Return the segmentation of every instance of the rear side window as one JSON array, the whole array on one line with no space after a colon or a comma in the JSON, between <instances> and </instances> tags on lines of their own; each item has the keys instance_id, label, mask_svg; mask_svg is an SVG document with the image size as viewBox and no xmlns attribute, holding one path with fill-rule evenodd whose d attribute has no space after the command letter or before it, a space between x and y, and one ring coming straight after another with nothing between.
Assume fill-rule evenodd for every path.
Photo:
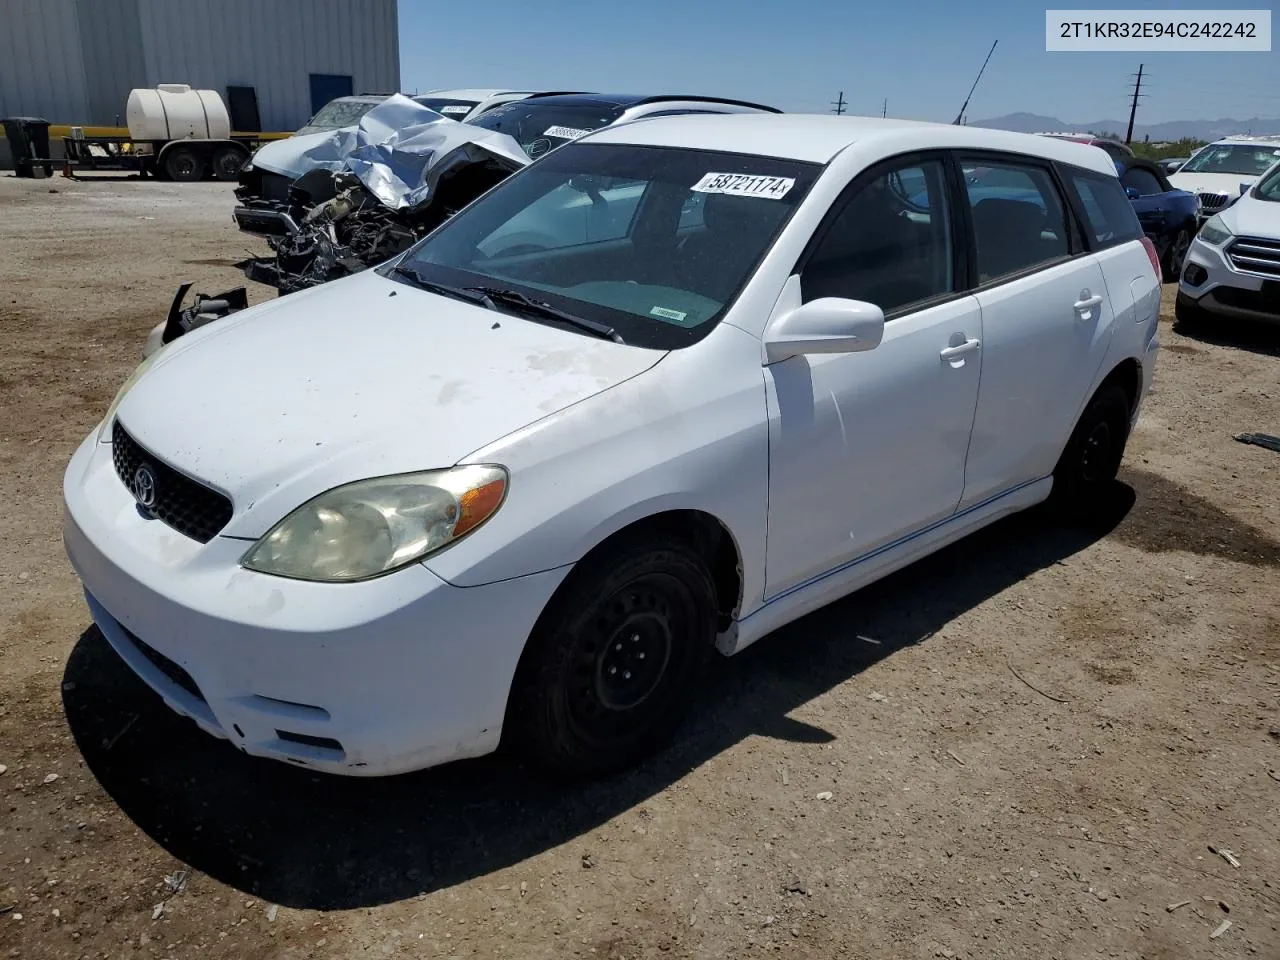
<instances>
[{"instance_id":1,"label":"rear side window","mask_svg":"<svg viewBox=\"0 0 1280 960\"><path fill-rule=\"evenodd\" d=\"M1105 248L1143 237L1142 228L1118 178L1079 171L1072 171L1069 178L1080 198L1087 222L1086 231L1092 236L1095 246Z\"/></svg>"},{"instance_id":2,"label":"rear side window","mask_svg":"<svg viewBox=\"0 0 1280 960\"><path fill-rule=\"evenodd\" d=\"M1122 176L1121 181L1125 188L1133 188L1137 190L1140 196L1151 196L1160 194L1164 191L1157 177L1151 171L1138 167L1127 170Z\"/></svg>"},{"instance_id":3,"label":"rear side window","mask_svg":"<svg viewBox=\"0 0 1280 960\"><path fill-rule=\"evenodd\" d=\"M1070 254L1069 225L1063 202L1048 170L1038 166L1003 161L996 163L965 163L962 168L972 214L979 282L986 283L1067 258Z\"/></svg>"}]
</instances>

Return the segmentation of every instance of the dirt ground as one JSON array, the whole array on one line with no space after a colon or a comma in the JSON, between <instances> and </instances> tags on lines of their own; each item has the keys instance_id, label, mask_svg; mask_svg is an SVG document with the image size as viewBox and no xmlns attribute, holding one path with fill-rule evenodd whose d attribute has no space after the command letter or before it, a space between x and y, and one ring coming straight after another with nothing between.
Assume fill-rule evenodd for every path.
<instances>
[{"instance_id":1,"label":"dirt ground","mask_svg":"<svg viewBox=\"0 0 1280 960\"><path fill-rule=\"evenodd\" d=\"M381 781L335 779L244 756L173 715L119 662L94 629L60 544L60 477L73 448L101 416L182 279L212 293L242 281L230 265L255 247L234 230L228 184L0 179L0 499L0 701L0 956L40 958L656 957L1113 958L1280 958L1280 455L1233 441L1237 431L1280 433L1280 332L1236 328L1199 340L1175 334L1165 316L1155 390L1130 446L1109 523L1090 535L1016 517L784 630L720 665L679 742L645 767L606 783L565 791L497 758Z\"/></svg>"}]
</instances>

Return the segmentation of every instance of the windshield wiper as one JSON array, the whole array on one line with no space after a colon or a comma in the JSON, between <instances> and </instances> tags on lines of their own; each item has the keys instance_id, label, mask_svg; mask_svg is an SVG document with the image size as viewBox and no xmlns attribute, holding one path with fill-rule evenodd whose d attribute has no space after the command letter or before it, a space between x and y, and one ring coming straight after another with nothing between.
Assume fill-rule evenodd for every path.
<instances>
[{"instance_id":1,"label":"windshield wiper","mask_svg":"<svg viewBox=\"0 0 1280 960\"><path fill-rule=\"evenodd\" d=\"M472 288L455 287L433 281L428 279L415 269L401 264L392 269L392 274L406 279L414 286L429 292L487 306L487 297L484 293L473 292Z\"/></svg>"},{"instance_id":2,"label":"windshield wiper","mask_svg":"<svg viewBox=\"0 0 1280 960\"><path fill-rule=\"evenodd\" d=\"M600 337L618 343L625 343L622 337L609 325L561 310L548 303L532 299L513 289L480 286L463 288L477 293L479 302L489 301L488 305L500 304L507 307L553 319Z\"/></svg>"}]
</instances>

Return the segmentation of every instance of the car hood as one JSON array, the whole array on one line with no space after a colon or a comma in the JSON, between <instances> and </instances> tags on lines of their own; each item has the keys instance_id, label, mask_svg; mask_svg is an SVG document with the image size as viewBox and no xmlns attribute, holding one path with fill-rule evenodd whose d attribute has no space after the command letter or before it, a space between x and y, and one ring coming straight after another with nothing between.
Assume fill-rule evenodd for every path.
<instances>
[{"instance_id":1,"label":"car hood","mask_svg":"<svg viewBox=\"0 0 1280 960\"><path fill-rule=\"evenodd\" d=\"M1248 196L1243 196L1219 215L1233 235L1280 240L1280 202L1261 200Z\"/></svg>"},{"instance_id":2,"label":"car hood","mask_svg":"<svg viewBox=\"0 0 1280 960\"><path fill-rule=\"evenodd\" d=\"M1255 175L1245 174L1187 173L1178 172L1169 176L1169 181L1175 188L1196 193L1204 192L1226 194L1230 199L1239 196L1241 185L1247 183L1251 185L1259 178Z\"/></svg>"},{"instance_id":3,"label":"car hood","mask_svg":"<svg viewBox=\"0 0 1280 960\"><path fill-rule=\"evenodd\" d=\"M163 350L117 408L120 422L141 446L177 469L232 496L236 513L223 535L257 538L294 507L336 485L364 478L452 466L482 446L645 371L666 355L660 351L618 344L421 291L369 271L252 308L188 334Z\"/></svg>"}]
</instances>

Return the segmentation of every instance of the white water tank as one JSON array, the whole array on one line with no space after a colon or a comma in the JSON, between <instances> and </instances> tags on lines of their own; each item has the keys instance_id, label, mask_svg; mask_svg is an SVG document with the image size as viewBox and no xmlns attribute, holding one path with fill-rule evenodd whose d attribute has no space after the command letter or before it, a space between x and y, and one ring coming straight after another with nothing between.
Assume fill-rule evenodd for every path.
<instances>
[{"instance_id":1,"label":"white water tank","mask_svg":"<svg viewBox=\"0 0 1280 960\"><path fill-rule=\"evenodd\" d=\"M216 91L193 89L187 84L159 84L155 89L141 88L132 90L128 99L126 113L130 137L135 140L152 141L183 139L228 139L231 133L230 118L223 100Z\"/></svg>"}]
</instances>

